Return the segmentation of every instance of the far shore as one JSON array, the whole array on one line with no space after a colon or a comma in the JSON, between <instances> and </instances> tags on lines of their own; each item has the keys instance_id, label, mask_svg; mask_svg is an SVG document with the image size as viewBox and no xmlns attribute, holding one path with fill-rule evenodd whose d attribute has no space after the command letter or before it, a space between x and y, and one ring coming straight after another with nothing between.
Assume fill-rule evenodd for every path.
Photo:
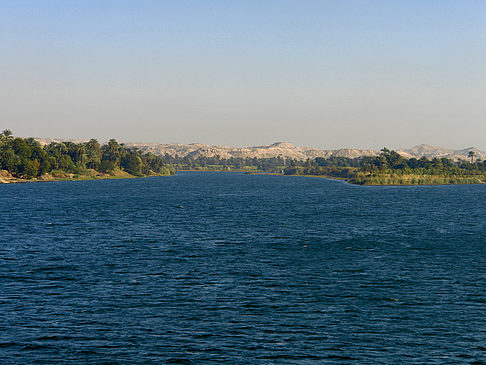
<instances>
[{"instance_id":1,"label":"far shore","mask_svg":"<svg viewBox=\"0 0 486 365\"><path fill-rule=\"evenodd\" d=\"M352 185L363 186L438 186L461 185L476 185L485 184L486 182L479 180L474 183L441 183L419 184L398 184L394 183L386 184L359 184L352 181L352 179L347 178L324 175L300 174L288 174L265 172L246 172L247 174L256 175L269 175L278 176L301 177L305 177L327 179L341 181ZM212 171L215 172L224 172L222 171ZM197 171L196 169L192 171Z\"/></svg>"},{"instance_id":2,"label":"far shore","mask_svg":"<svg viewBox=\"0 0 486 365\"><path fill-rule=\"evenodd\" d=\"M0 170L0 184L24 183L39 182L70 181L88 181L95 180L118 179L129 179L159 176L168 176L170 175L155 174L144 176L137 176L129 174L124 171L117 171L113 174L98 173L84 174L63 173L55 174L46 174L40 177L29 179L21 178L13 176L5 170ZM379 184L361 184L353 182L352 179L327 175L295 174L285 174L277 172L250 171L246 170L214 170L192 169L190 170L180 170L175 172L237 172L252 175L266 175L281 176L318 178L342 181L352 185L371 186L426 186L461 185L475 185L484 184L485 182L478 179L477 182L451 183L438 183L416 184L399 183Z\"/></svg>"},{"instance_id":3,"label":"far shore","mask_svg":"<svg viewBox=\"0 0 486 365\"><path fill-rule=\"evenodd\" d=\"M416 184L407 184L405 183L401 184L397 183L383 184L361 184L353 182L351 179L322 175L308 175L290 174L288 175L276 173L274 175L286 176L299 177L304 177L321 178L335 180L343 181L347 183L352 185L365 186L438 186L461 185L478 185L485 184L486 182L479 180L473 183L438 183Z\"/></svg>"},{"instance_id":4,"label":"far shore","mask_svg":"<svg viewBox=\"0 0 486 365\"><path fill-rule=\"evenodd\" d=\"M325 175L298 174L285 174L277 172L250 171L246 170L212 170L193 169L189 170L180 170L176 172L241 172L250 175L267 175L278 176L301 177L308 177L326 179L341 181L352 185L363 186L435 186L458 185L478 185L486 183L479 180L473 183L439 183L417 184L405 184L407 183L400 184L396 183L384 184L361 184L353 182L352 179L340 177Z\"/></svg>"}]
</instances>

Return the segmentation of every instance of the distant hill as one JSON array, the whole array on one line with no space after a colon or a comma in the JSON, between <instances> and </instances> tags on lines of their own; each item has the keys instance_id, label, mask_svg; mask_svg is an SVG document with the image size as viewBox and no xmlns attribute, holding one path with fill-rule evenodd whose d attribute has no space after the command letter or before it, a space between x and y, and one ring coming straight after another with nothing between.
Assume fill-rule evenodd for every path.
<instances>
[{"instance_id":1,"label":"distant hill","mask_svg":"<svg viewBox=\"0 0 486 365\"><path fill-rule=\"evenodd\" d=\"M264 158L278 157L289 158L300 160L313 159L317 157L329 158L332 157L343 157L354 158L364 156L375 156L380 154L380 150L374 150L352 149L347 148L331 150L323 150L307 147L299 147L287 142L278 142L270 145L239 148L224 146L213 146L202 144L191 144L187 145L179 144L156 144L128 143L125 145L136 147L144 151L149 151L158 155L167 155L183 157L188 156L195 158L200 156L207 157L212 157L219 156L223 158L237 157ZM473 147L457 150L450 149L422 144L413 148L396 150L398 153L407 158L420 158L424 156L430 159L437 157L445 157L456 161L462 159L469 159L468 154L471 150L476 153L476 159L482 160L486 159L486 152Z\"/></svg>"},{"instance_id":2,"label":"distant hill","mask_svg":"<svg viewBox=\"0 0 486 365\"><path fill-rule=\"evenodd\" d=\"M88 142L90 140L82 140L70 139L50 138L33 138L38 142L39 142L41 146L47 145L53 142L57 143L62 142L69 142L76 143L76 144Z\"/></svg>"},{"instance_id":3,"label":"distant hill","mask_svg":"<svg viewBox=\"0 0 486 365\"><path fill-rule=\"evenodd\" d=\"M239 148L226 146L211 146L203 144L191 144L187 145L177 144L149 144L129 143L125 144L130 147L137 147L144 151L149 151L155 154L162 155L169 154L167 155L182 157L189 156L195 158L202 156L205 157L212 157L219 156L223 158L239 157L244 158L267 158L278 157L295 159L300 160L313 159L317 157L321 157L328 158L332 156L339 156L352 158L366 155L373 156L378 155L380 151L350 149L328 150L320 150L315 148L305 147L298 147L286 142L278 142L270 145Z\"/></svg>"},{"instance_id":4,"label":"distant hill","mask_svg":"<svg viewBox=\"0 0 486 365\"><path fill-rule=\"evenodd\" d=\"M396 152L400 153L403 156L407 158L419 158L424 156L430 159L437 157L440 158L445 157L454 160L465 159L469 159L468 155L470 151L474 151L476 155L475 156L476 159L482 160L486 159L486 152L480 150L474 147L464 148L466 149L455 150L423 144L409 149L401 149Z\"/></svg>"},{"instance_id":5,"label":"distant hill","mask_svg":"<svg viewBox=\"0 0 486 365\"><path fill-rule=\"evenodd\" d=\"M146 143L124 143L128 147L136 147L145 152L151 152L157 155L166 155L182 157L189 156L193 158L202 157L212 157L219 156L223 158L239 157L244 158L266 158L279 157L300 160L313 159L317 157L329 158L332 157L343 157L354 158L364 156L375 156L381 153L377 150L352 149L346 148L330 150L321 150L316 148L295 146L288 142L277 142L270 145L246 147L215 146L197 143L187 144L172 143L168 144ZM397 150L398 153L407 158L420 158L424 156L430 159L437 157L445 157L456 161L460 159L469 159L468 153L473 150L476 154L476 159L482 160L486 160L486 152L473 147L457 150L423 144L410 148ZM53 142L70 142L79 143L88 141L45 138L35 138L43 145Z\"/></svg>"}]
</instances>

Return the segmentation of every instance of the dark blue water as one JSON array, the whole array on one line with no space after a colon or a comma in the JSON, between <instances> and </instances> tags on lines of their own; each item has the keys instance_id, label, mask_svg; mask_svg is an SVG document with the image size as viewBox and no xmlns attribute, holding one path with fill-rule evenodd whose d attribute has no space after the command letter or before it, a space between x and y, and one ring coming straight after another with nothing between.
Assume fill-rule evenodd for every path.
<instances>
[{"instance_id":1,"label":"dark blue water","mask_svg":"<svg viewBox=\"0 0 486 365\"><path fill-rule=\"evenodd\" d=\"M486 354L486 185L418 187L363 187L322 179L222 173L182 173L175 176L139 179L0 185L0 363L159 363L202 364L433 363L484 363Z\"/></svg>"}]
</instances>

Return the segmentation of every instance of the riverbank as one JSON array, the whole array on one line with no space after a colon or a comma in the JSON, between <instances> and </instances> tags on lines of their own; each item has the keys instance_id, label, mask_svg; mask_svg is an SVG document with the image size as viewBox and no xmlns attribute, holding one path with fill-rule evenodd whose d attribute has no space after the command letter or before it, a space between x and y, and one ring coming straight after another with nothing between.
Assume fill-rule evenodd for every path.
<instances>
[{"instance_id":1,"label":"riverbank","mask_svg":"<svg viewBox=\"0 0 486 365\"><path fill-rule=\"evenodd\" d=\"M343 177L328 175L304 174L287 174L276 172L264 172L233 170L183 170L183 171L206 172L242 172L249 175L263 175L284 176L320 178L343 181L353 185L374 186L421 186L447 185L484 184L486 181L486 176L461 176L453 175L449 176L441 175L420 175L410 174L406 175L390 174L374 174L356 173L348 177Z\"/></svg>"},{"instance_id":2,"label":"riverbank","mask_svg":"<svg viewBox=\"0 0 486 365\"><path fill-rule=\"evenodd\" d=\"M375 174L357 173L349 179L350 183L361 185L395 186L398 185L410 186L421 185L450 185L473 184L483 184L486 178L484 175L440 175L432 174L428 175L406 174Z\"/></svg>"},{"instance_id":3,"label":"riverbank","mask_svg":"<svg viewBox=\"0 0 486 365\"><path fill-rule=\"evenodd\" d=\"M340 177L328 175L302 174L284 174L276 172L262 172L235 170L184 170L182 171L205 172L237 172L249 174L262 175L304 177L308 177L328 179L343 181L353 185L374 186L389 186L450 185L473 184L482 184L486 183L486 177L482 176L454 176L432 175L415 175L379 174L357 174L351 177ZM101 173L94 170L90 170L86 173L80 174L61 172L45 174L40 177L29 179L15 177L4 170L0 170L0 184L35 182L64 181L80 181L91 180L114 179L127 179L158 176L169 176L173 174L154 174L143 176L135 176L121 170L116 171L111 174Z\"/></svg>"},{"instance_id":4,"label":"riverbank","mask_svg":"<svg viewBox=\"0 0 486 365\"><path fill-rule=\"evenodd\" d=\"M358 175L348 178L325 175L301 174L284 174L274 173L271 175L276 175L300 177L305 177L322 178L343 181L353 185L372 186L423 186L446 185L482 184L486 183L486 177L480 176L454 176L432 175L425 176L423 175L396 175L392 174L374 175Z\"/></svg>"},{"instance_id":5,"label":"riverbank","mask_svg":"<svg viewBox=\"0 0 486 365\"><path fill-rule=\"evenodd\" d=\"M160 176L169 176L173 174L154 174L139 176L132 175L124 171L120 170L116 171L111 174L103 173L93 170L88 170L88 172L79 174L63 172L52 173L48 173L41 176L29 179L16 177L5 170L0 170L0 184L22 183L37 182L64 181L82 181L93 180L116 179L127 179Z\"/></svg>"}]
</instances>

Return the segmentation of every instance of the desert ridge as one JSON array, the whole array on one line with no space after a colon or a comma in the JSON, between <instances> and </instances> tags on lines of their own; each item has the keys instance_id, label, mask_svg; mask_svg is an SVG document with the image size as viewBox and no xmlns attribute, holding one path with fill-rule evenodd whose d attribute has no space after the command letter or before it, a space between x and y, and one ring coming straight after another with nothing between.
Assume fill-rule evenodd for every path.
<instances>
[{"instance_id":1,"label":"desert ridge","mask_svg":"<svg viewBox=\"0 0 486 365\"><path fill-rule=\"evenodd\" d=\"M261 159L278 157L303 161L320 157L324 158L339 157L354 158L366 156L378 156L381 152L380 150L366 149L343 148L337 149L321 149L310 147L295 146L291 143L287 142L278 142L268 145L244 147L234 147L222 145L211 145L200 143L183 144L177 143L170 143L164 144L158 143L128 142L123 144L130 148L135 147L144 152L150 152L156 155L163 156L167 155L173 157L177 157L181 158L188 157L195 159L201 157L211 158L218 157L222 159L237 158L256 158ZM482 160L486 159L486 152L474 147L470 147L457 150L424 144L409 148L402 148L395 151L405 158L417 158L426 157L430 159L436 158L446 158L456 161L469 158L469 152L473 151L477 159ZM42 146L54 142L68 142L79 143L88 141L48 138L35 138Z\"/></svg>"}]
</instances>

